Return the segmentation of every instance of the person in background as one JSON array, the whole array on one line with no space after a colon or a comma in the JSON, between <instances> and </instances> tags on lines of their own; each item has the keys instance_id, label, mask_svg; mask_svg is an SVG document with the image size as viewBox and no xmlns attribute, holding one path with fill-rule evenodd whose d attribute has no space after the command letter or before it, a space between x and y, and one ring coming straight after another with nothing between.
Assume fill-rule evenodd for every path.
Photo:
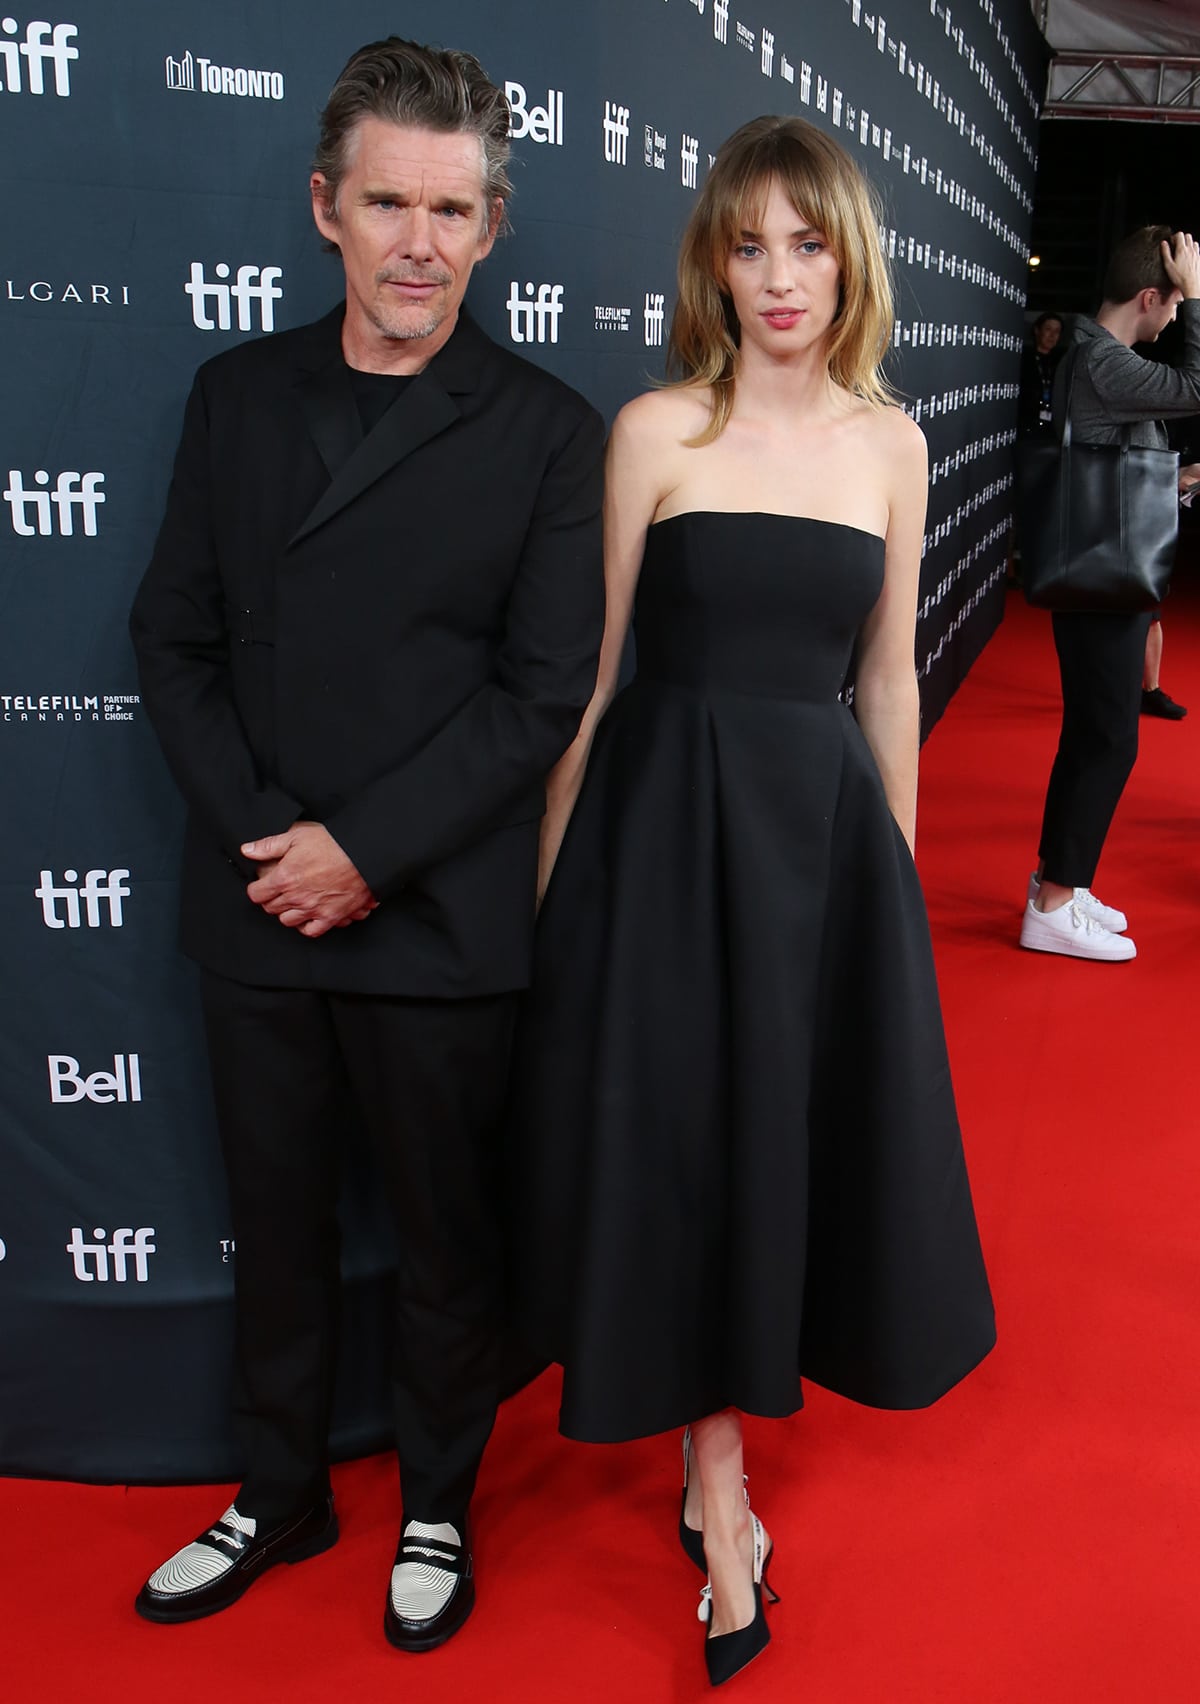
<instances>
[{"instance_id":1,"label":"person in background","mask_svg":"<svg viewBox=\"0 0 1200 1704\"><path fill-rule=\"evenodd\" d=\"M1053 378L1063 352L1062 338L1063 322L1059 315L1045 311L1033 322L1031 342L1022 350L1018 407L1018 430L1023 434L1049 432L1052 423L1051 408Z\"/></svg>"},{"instance_id":2,"label":"person in background","mask_svg":"<svg viewBox=\"0 0 1200 1704\"><path fill-rule=\"evenodd\" d=\"M1052 625L1061 678L1063 709L1059 744L1047 787L1037 865L1028 882L1019 944L1028 949L1105 962L1129 961L1137 954L1125 914L1095 897L1091 885L1113 816L1136 759L1150 614L1085 611L1053 612ZM1079 315L1072 336L1082 347L1075 369L1070 413L1075 442L1118 445L1128 424L1133 445L1167 448L1163 418L1200 413L1200 248L1191 234L1158 224L1137 229L1114 250L1105 273L1102 303L1094 319ZM1184 326L1184 354L1176 368L1134 354L1135 342L1153 342L1178 315ZM1061 370L1055 379L1055 414L1066 404ZM1180 477L1181 486L1189 486L1198 470L1186 467Z\"/></svg>"}]
</instances>

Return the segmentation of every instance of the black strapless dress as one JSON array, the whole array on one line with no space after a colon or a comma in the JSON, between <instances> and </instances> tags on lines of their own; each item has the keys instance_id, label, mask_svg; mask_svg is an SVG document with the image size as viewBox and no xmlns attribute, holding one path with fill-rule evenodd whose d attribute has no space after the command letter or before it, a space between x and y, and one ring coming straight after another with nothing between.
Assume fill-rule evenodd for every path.
<instances>
[{"instance_id":1,"label":"black strapless dress","mask_svg":"<svg viewBox=\"0 0 1200 1704\"><path fill-rule=\"evenodd\" d=\"M903 1409L931 1404L976 1365L994 1344L994 1322L957 1123L924 905L915 870L862 733L839 697L859 628L882 590L883 541L848 526L778 515L687 512L651 527L636 600L637 675L605 715L539 923L535 973L515 1060L510 1159L517 1319L532 1347L565 1367L561 1430L584 1441L616 1441L658 1432L727 1407L779 1417L801 1407L800 1375L865 1404Z\"/></svg>"}]
</instances>

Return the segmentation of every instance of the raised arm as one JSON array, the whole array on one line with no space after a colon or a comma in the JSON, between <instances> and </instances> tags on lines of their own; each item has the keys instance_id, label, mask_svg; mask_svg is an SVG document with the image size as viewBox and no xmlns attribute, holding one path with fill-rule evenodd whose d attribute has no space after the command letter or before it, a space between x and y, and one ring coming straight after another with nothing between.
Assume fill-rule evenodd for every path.
<instances>
[{"instance_id":1,"label":"raised arm","mask_svg":"<svg viewBox=\"0 0 1200 1704\"><path fill-rule=\"evenodd\" d=\"M662 456L654 454L655 426L661 426L662 397L652 393L627 405L615 419L606 452L603 517L604 535L605 619L596 687L574 741L551 772L547 782L547 809L541 830L538 883L538 904L545 893L581 786L596 727L615 694L648 528L661 496Z\"/></svg>"},{"instance_id":2,"label":"raised arm","mask_svg":"<svg viewBox=\"0 0 1200 1704\"><path fill-rule=\"evenodd\" d=\"M879 769L889 806L912 852L915 848L920 702L914 662L916 612L927 494L927 451L922 431L899 410L891 410L879 423L886 453L888 508L883 589L860 634L854 698L855 714Z\"/></svg>"}]
</instances>

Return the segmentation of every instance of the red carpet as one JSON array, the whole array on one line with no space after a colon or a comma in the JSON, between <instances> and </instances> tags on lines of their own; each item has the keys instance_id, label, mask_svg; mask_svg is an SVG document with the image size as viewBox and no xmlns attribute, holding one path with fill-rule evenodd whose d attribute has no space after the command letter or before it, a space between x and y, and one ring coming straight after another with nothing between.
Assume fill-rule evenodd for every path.
<instances>
[{"instance_id":1,"label":"red carpet","mask_svg":"<svg viewBox=\"0 0 1200 1704\"><path fill-rule=\"evenodd\" d=\"M1131 965L1097 965L1020 952L1014 943L1057 729L1057 682L1048 621L1017 602L925 750L919 840L968 1153L999 1318L1000 1346L977 1374L930 1413L888 1416L816 1392L794 1422L751 1424L748 1451L755 1502L777 1540L772 1648L734 1687L760 1704L1182 1704L1200 1695L1195 1669L1200 1537L1200 1154L1194 1050L1200 934L1200 603L1179 593L1170 601L1163 682L1193 713L1182 725L1142 721L1142 753L1095 884L1129 914L1140 957ZM7 1701L362 1701L680 1704L707 1696L693 1574L676 1546L678 1439L601 1450L566 1444L553 1432L554 1382L549 1375L504 1410L477 1500L480 1608L454 1644L423 1660L392 1653L381 1637L382 1606L398 1511L392 1465L378 1458L336 1473L344 1539L329 1555L272 1574L228 1614L174 1630L141 1624L130 1605L143 1574L225 1506L212 1488L128 1491L0 1481L0 1690Z\"/></svg>"}]
</instances>

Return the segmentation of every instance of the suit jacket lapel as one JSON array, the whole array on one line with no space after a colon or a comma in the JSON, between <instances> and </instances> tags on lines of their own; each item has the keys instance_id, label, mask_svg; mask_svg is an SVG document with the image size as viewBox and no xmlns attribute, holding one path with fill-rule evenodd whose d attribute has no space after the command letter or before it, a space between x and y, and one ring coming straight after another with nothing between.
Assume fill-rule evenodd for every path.
<instances>
[{"instance_id":1,"label":"suit jacket lapel","mask_svg":"<svg viewBox=\"0 0 1200 1704\"><path fill-rule=\"evenodd\" d=\"M298 395L307 424L332 480L288 543L294 545L331 519L394 466L457 421L462 411L453 397L473 390L490 344L487 339L463 312L447 344L364 437L340 344L340 318L337 347L299 382Z\"/></svg>"}]
</instances>

